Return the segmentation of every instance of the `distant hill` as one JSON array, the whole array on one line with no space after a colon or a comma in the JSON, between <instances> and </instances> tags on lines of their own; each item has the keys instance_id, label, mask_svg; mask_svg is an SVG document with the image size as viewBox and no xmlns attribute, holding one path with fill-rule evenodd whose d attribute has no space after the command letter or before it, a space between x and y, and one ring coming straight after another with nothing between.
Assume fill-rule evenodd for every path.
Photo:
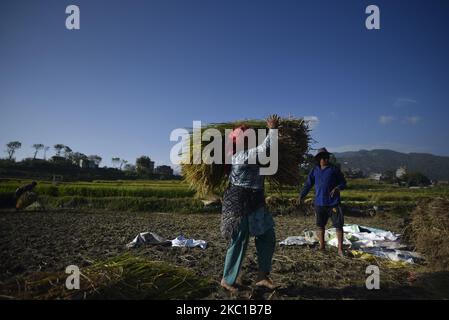
<instances>
[{"instance_id":1,"label":"distant hill","mask_svg":"<svg viewBox=\"0 0 449 320\"><path fill-rule=\"evenodd\" d=\"M342 164L342 169L361 169L365 174L376 173L381 173L390 170L394 171L401 166L406 166L408 171L416 171L422 173L431 179L442 180L449 180L449 157L439 156L422 153L403 153L390 150L379 149L373 150L365 150L334 153L338 162Z\"/></svg>"}]
</instances>

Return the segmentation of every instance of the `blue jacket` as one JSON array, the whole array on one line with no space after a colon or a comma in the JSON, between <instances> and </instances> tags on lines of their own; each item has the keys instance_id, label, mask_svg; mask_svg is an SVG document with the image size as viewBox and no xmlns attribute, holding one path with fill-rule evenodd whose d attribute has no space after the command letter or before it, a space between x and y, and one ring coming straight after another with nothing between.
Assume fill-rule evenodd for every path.
<instances>
[{"instance_id":1,"label":"blue jacket","mask_svg":"<svg viewBox=\"0 0 449 320\"><path fill-rule=\"evenodd\" d=\"M320 206L334 206L340 204L340 194L336 192L332 198L329 193L337 186L342 191L346 186L346 181L342 173L337 167L333 166L329 166L323 169L319 166L315 166L311 171L308 176L307 180L304 185L303 189L300 195L301 199L305 197L313 186L315 186L315 205Z\"/></svg>"}]
</instances>

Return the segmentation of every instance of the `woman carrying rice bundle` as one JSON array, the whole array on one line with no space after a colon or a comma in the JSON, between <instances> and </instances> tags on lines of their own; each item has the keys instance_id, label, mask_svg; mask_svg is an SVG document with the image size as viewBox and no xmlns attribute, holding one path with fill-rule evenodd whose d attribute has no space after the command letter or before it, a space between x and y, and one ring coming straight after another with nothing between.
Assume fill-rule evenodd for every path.
<instances>
[{"instance_id":1,"label":"woman carrying rice bundle","mask_svg":"<svg viewBox=\"0 0 449 320\"><path fill-rule=\"evenodd\" d=\"M231 170L229 176L229 185L224 194L223 199L221 229L223 236L230 241L225 260L223 277L220 285L231 292L237 291L236 283L249 241L249 236L254 236L258 259L258 273L256 285L272 289L276 288L269 276L275 245L274 221L272 215L265 209L264 176L260 174L260 164L252 164L259 154L266 153L269 148L275 133L274 129L278 128L280 119L277 115L272 115L267 120L268 134L264 141L257 147L238 151L233 154ZM240 126L233 131L231 135L234 144L238 145L244 137L244 132L248 127Z\"/></svg>"}]
</instances>

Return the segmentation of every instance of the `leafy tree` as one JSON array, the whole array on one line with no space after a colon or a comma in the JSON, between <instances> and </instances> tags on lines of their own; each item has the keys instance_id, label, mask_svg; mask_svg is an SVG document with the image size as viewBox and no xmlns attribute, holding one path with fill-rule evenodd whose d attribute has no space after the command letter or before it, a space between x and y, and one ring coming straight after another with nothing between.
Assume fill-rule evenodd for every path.
<instances>
[{"instance_id":1,"label":"leafy tree","mask_svg":"<svg viewBox=\"0 0 449 320\"><path fill-rule=\"evenodd\" d=\"M46 155L48 151L50 148L49 146L45 146L44 149L44 160L46 160Z\"/></svg>"},{"instance_id":2,"label":"leafy tree","mask_svg":"<svg viewBox=\"0 0 449 320\"><path fill-rule=\"evenodd\" d=\"M127 160L123 159L121 159L120 164L120 168L118 169L122 170L123 165L125 165L129 162Z\"/></svg>"},{"instance_id":3,"label":"leafy tree","mask_svg":"<svg viewBox=\"0 0 449 320\"><path fill-rule=\"evenodd\" d=\"M117 168L119 165L121 161L122 160L118 157L114 157L110 160L112 160L113 167Z\"/></svg>"},{"instance_id":4,"label":"leafy tree","mask_svg":"<svg viewBox=\"0 0 449 320\"><path fill-rule=\"evenodd\" d=\"M130 164L126 163L128 164L125 164L124 169L124 171L131 172L135 172L136 170L136 169L135 165Z\"/></svg>"},{"instance_id":5,"label":"leafy tree","mask_svg":"<svg viewBox=\"0 0 449 320\"><path fill-rule=\"evenodd\" d=\"M391 170L386 170L382 175L381 180L386 182L389 183L393 183L397 182L396 179L395 172Z\"/></svg>"},{"instance_id":6,"label":"leafy tree","mask_svg":"<svg viewBox=\"0 0 449 320\"><path fill-rule=\"evenodd\" d=\"M97 155L89 155L88 158L88 160L92 162L98 167L102 160L102 157L101 157Z\"/></svg>"},{"instance_id":7,"label":"leafy tree","mask_svg":"<svg viewBox=\"0 0 449 320\"><path fill-rule=\"evenodd\" d=\"M33 158L34 159L36 159L37 155L39 151L40 150L44 149L44 145L42 144L33 144L33 146L32 146L35 150L35 152Z\"/></svg>"},{"instance_id":8,"label":"leafy tree","mask_svg":"<svg viewBox=\"0 0 449 320\"><path fill-rule=\"evenodd\" d=\"M431 183L430 179L423 174L419 172L408 172L400 179L406 182L409 187L412 186L427 186L431 184Z\"/></svg>"},{"instance_id":9,"label":"leafy tree","mask_svg":"<svg viewBox=\"0 0 449 320\"><path fill-rule=\"evenodd\" d=\"M136 170L138 174L145 173L153 173L154 166L154 162L148 157L146 156L142 156L136 159Z\"/></svg>"},{"instance_id":10,"label":"leafy tree","mask_svg":"<svg viewBox=\"0 0 449 320\"><path fill-rule=\"evenodd\" d=\"M69 159L71 152L72 154L72 149L68 146L64 146L64 158Z\"/></svg>"},{"instance_id":11,"label":"leafy tree","mask_svg":"<svg viewBox=\"0 0 449 320\"><path fill-rule=\"evenodd\" d=\"M69 160L73 163L77 165L80 165L80 161L83 160L88 160L88 158L85 154L78 152L72 152L69 157Z\"/></svg>"},{"instance_id":12,"label":"leafy tree","mask_svg":"<svg viewBox=\"0 0 449 320\"><path fill-rule=\"evenodd\" d=\"M61 144L57 144L53 146L55 147L54 148L56 151L56 156L58 157L62 156L61 155L62 150L65 148L65 145Z\"/></svg>"},{"instance_id":13,"label":"leafy tree","mask_svg":"<svg viewBox=\"0 0 449 320\"><path fill-rule=\"evenodd\" d=\"M21 142L17 141L12 141L7 144L6 143L7 151L9 160L12 160L15 152L16 152L16 150L20 149L22 145Z\"/></svg>"}]
</instances>

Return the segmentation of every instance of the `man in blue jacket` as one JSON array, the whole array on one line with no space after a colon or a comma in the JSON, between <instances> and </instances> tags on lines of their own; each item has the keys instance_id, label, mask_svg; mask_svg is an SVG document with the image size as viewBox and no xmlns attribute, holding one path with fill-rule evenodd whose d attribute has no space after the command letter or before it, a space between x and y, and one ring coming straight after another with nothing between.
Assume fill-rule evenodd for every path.
<instances>
[{"instance_id":1,"label":"man in blue jacket","mask_svg":"<svg viewBox=\"0 0 449 320\"><path fill-rule=\"evenodd\" d=\"M338 245L338 254L343 257L343 233L344 217L340 205L340 191L346 187L346 181L340 169L330 164L329 159L331 154L324 148L320 148L315 157L317 164L310 172L299 197L299 203L301 204L306 196L313 186L315 186L315 198L316 224L318 228L317 232L317 236L319 240L321 250L325 250L325 227L330 216L337 235Z\"/></svg>"}]
</instances>

